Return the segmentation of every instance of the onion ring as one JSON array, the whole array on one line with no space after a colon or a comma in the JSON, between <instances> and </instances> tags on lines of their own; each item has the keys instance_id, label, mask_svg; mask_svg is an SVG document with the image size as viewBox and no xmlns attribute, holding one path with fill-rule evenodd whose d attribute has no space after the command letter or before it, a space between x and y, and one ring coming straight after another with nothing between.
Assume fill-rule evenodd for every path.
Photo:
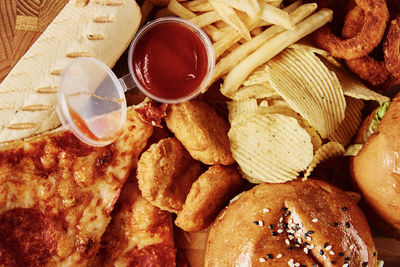
<instances>
[{"instance_id":1,"label":"onion ring","mask_svg":"<svg viewBox=\"0 0 400 267\"><path fill-rule=\"evenodd\" d=\"M388 80L391 76L390 72L386 68L384 61L379 61L370 56L364 56L356 59L346 60L346 64L351 71L356 74L362 79L366 81L372 85L378 85L383 83ZM356 34L362 30L362 22L365 16L364 11L358 6L356 6L348 12L346 16L344 21L344 25L342 29L342 37L347 38L353 38Z\"/></svg>"},{"instance_id":2,"label":"onion ring","mask_svg":"<svg viewBox=\"0 0 400 267\"><path fill-rule=\"evenodd\" d=\"M395 18L397 19L391 21L387 35L383 43L385 63L386 67L392 75L398 79L400 79L400 54L399 50L400 44L400 17Z\"/></svg>"},{"instance_id":3,"label":"onion ring","mask_svg":"<svg viewBox=\"0 0 400 267\"><path fill-rule=\"evenodd\" d=\"M333 33L330 27L326 25L313 33L312 36L318 46L327 51L333 56L338 58L351 59L359 58L368 55L381 41L384 34L389 17L389 12L385 0L356 0L356 4L362 9L365 14L363 24L361 30L353 37L348 39L344 39L333 34Z\"/></svg>"}]
</instances>

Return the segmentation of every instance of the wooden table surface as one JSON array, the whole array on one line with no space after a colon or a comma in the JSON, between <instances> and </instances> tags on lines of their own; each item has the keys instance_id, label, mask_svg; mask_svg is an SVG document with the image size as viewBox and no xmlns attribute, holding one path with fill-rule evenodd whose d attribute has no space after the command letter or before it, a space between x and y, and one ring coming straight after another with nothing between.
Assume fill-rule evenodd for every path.
<instances>
[{"instance_id":1,"label":"wooden table surface","mask_svg":"<svg viewBox=\"0 0 400 267\"><path fill-rule=\"evenodd\" d=\"M0 82L2 81L12 68L41 34L69 0L0 0Z\"/></svg>"}]
</instances>

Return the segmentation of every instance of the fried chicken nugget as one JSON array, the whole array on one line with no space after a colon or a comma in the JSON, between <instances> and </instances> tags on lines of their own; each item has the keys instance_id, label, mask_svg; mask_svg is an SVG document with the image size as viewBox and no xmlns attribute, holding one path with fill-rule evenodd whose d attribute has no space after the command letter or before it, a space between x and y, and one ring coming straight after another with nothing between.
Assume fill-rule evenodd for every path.
<instances>
[{"instance_id":1,"label":"fried chicken nugget","mask_svg":"<svg viewBox=\"0 0 400 267\"><path fill-rule=\"evenodd\" d=\"M198 178L198 180L193 183L182 210L178 214L175 224L182 229L188 232L198 231L207 228L212 222L224 206L234 195L238 193L243 183L243 179L234 167L228 166L215 165L211 167Z\"/></svg>"},{"instance_id":2,"label":"fried chicken nugget","mask_svg":"<svg viewBox=\"0 0 400 267\"><path fill-rule=\"evenodd\" d=\"M168 128L174 133L176 137L183 145L191 155L195 159L199 160L205 164L210 165L214 165L218 164L225 165L230 165L234 163L230 148L230 144L228 136L229 126L228 122L218 115L214 109L206 103L198 101L191 101L183 103L170 105L165 118Z\"/></svg>"},{"instance_id":3,"label":"fried chicken nugget","mask_svg":"<svg viewBox=\"0 0 400 267\"><path fill-rule=\"evenodd\" d=\"M201 173L201 163L193 159L176 138L166 138L151 146L147 151L143 153L138 163L137 174L138 183L143 196L152 204L163 210L167 210L171 212L177 213L181 210L187 195L193 183Z\"/></svg>"}]
</instances>

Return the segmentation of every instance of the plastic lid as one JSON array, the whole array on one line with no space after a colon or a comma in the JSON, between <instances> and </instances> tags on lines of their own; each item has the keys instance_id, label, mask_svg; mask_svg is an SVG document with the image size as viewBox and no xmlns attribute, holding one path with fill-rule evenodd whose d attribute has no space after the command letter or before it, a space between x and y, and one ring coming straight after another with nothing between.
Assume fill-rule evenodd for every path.
<instances>
[{"instance_id":1,"label":"plastic lid","mask_svg":"<svg viewBox=\"0 0 400 267\"><path fill-rule=\"evenodd\" d=\"M91 146L104 146L113 142L119 134L126 119L126 101L121 84L110 68L100 61L95 59L82 57L76 59L63 71L60 83L58 94L59 104L57 108L57 112L62 123L65 128L70 130L82 141Z\"/></svg>"}]
</instances>

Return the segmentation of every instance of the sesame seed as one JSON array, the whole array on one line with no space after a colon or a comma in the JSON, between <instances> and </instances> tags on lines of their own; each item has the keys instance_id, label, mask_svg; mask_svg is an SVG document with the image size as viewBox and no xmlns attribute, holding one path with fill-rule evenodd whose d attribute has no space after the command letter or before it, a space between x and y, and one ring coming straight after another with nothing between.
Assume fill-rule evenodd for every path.
<instances>
[{"instance_id":1,"label":"sesame seed","mask_svg":"<svg viewBox=\"0 0 400 267\"><path fill-rule=\"evenodd\" d=\"M263 226L264 224L262 220L259 220L258 223L260 226Z\"/></svg>"},{"instance_id":2,"label":"sesame seed","mask_svg":"<svg viewBox=\"0 0 400 267\"><path fill-rule=\"evenodd\" d=\"M332 245L330 245L326 247L326 251L327 249L328 251L332 249Z\"/></svg>"},{"instance_id":3,"label":"sesame seed","mask_svg":"<svg viewBox=\"0 0 400 267\"><path fill-rule=\"evenodd\" d=\"M339 223L335 222L333 224L334 227L338 227L339 225Z\"/></svg>"},{"instance_id":4,"label":"sesame seed","mask_svg":"<svg viewBox=\"0 0 400 267\"><path fill-rule=\"evenodd\" d=\"M278 259L282 257L283 255L282 254L278 254L276 258L278 258Z\"/></svg>"},{"instance_id":5,"label":"sesame seed","mask_svg":"<svg viewBox=\"0 0 400 267\"><path fill-rule=\"evenodd\" d=\"M314 231L310 230L308 232L307 230L307 235L310 235L314 234Z\"/></svg>"},{"instance_id":6,"label":"sesame seed","mask_svg":"<svg viewBox=\"0 0 400 267\"><path fill-rule=\"evenodd\" d=\"M294 230L290 229L286 231L290 234L294 234L296 232Z\"/></svg>"},{"instance_id":7,"label":"sesame seed","mask_svg":"<svg viewBox=\"0 0 400 267\"><path fill-rule=\"evenodd\" d=\"M282 211L286 212L286 211L289 209L285 207L281 209L283 210Z\"/></svg>"},{"instance_id":8,"label":"sesame seed","mask_svg":"<svg viewBox=\"0 0 400 267\"><path fill-rule=\"evenodd\" d=\"M313 239L309 236L306 237L307 241L311 241Z\"/></svg>"},{"instance_id":9,"label":"sesame seed","mask_svg":"<svg viewBox=\"0 0 400 267\"><path fill-rule=\"evenodd\" d=\"M347 207L343 207L342 210L343 211L347 211L349 209Z\"/></svg>"},{"instance_id":10,"label":"sesame seed","mask_svg":"<svg viewBox=\"0 0 400 267\"><path fill-rule=\"evenodd\" d=\"M327 242L322 246L325 248L330 244Z\"/></svg>"},{"instance_id":11,"label":"sesame seed","mask_svg":"<svg viewBox=\"0 0 400 267\"><path fill-rule=\"evenodd\" d=\"M330 251L329 254L331 255L335 255L334 251Z\"/></svg>"},{"instance_id":12,"label":"sesame seed","mask_svg":"<svg viewBox=\"0 0 400 267\"><path fill-rule=\"evenodd\" d=\"M269 226L270 229L273 229L274 227L273 223L272 225L271 223Z\"/></svg>"},{"instance_id":13,"label":"sesame seed","mask_svg":"<svg viewBox=\"0 0 400 267\"><path fill-rule=\"evenodd\" d=\"M300 263L295 263L294 265L295 267L299 267L300 265Z\"/></svg>"},{"instance_id":14,"label":"sesame seed","mask_svg":"<svg viewBox=\"0 0 400 267\"><path fill-rule=\"evenodd\" d=\"M291 264L293 264L294 260L295 259L290 259L288 263Z\"/></svg>"},{"instance_id":15,"label":"sesame seed","mask_svg":"<svg viewBox=\"0 0 400 267\"><path fill-rule=\"evenodd\" d=\"M319 255L324 255L324 251L322 250L321 249L319 253L321 254Z\"/></svg>"},{"instance_id":16,"label":"sesame seed","mask_svg":"<svg viewBox=\"0 0 400 267\"><path fill-rule=\"evenodd\" d=\"M292 212L288 211L285 213L285 216L289 216L291 213Z\"/></svg>"},{"instance_id":17,"label":"sesame seed","mask_svg":"<svg viewBox=\"0 0 400 267\"><path fill-rule=\"evenodd\" d=\"M348 222L346 222L345 225L347 228L350 228L350 223Z\"/></svg>"},{"instance_id":18,"label":"sesame seed","mask_svg":"<svg viewBox=\"0 0 400 267\"><path fill-rule=\"evenodd\" d=\"M305 247L303 250L305 254L308 254L308 249Z\"/></svg>"},{"instance_id":19,"label":"sesame seed","mask_svg":"<svg viewBox=\"0 0 400 267\"><path fill-rule=\"evenodd\" d=\"M376 252L373 252L373 257L377 256L376 255Z\"/></svg>"},{"instance_id":20,"label":"sesame seed","mask_svg":"<svg viewBox=\"0 0 400 267\"><path fill-rule=\"evenodd\" d=\"M351 258L350 257L346 257L345 260L346 261L350 261Z\"/></svg>"},{"instance_id":21,"label":"sesame seed","mask_svg":"<svg viewBox=\"0 0 400 267\"><path fill-rule=\"evenodd\" d=\"M290 235L288 236L290 240L294 239L295 237L292 235Z\"/></svg>"},{"instance_id":22,"label":"sesame seed","mask_svg":"<svg viewBox=\"0 0 400 267\"><path fill-rule=\"evenodd\" d=\"M282 233L284 231L282 229L278 229L277 231L278 233Z\"/></svg>"},{"instance_id":23,"label":"sesame seed","mask_svg":"<svg viewBox=\"0 0 400 267\"><path fill-rule=\"evenodd\" d=\"M326 255L323 255L323 259L326 260L327 260L327 259Z\"/></svg>"},{"instance_id":24,"label":"sesame seed","mask_svg":"<svg viewBox=\"0 0 400 267\"><path fill-rule=\"evenodd\" d=\"M342 267L348 267L349 265L349 263L347 262L345 262Z\"/></svg>"},{"instance_id":25,"label":"sesame seed","mask_svg":"<svg viewBox=\"0 0 400 267\"><path fill-rule=\"evenodd\" d=\"M267 254L267 256L269 259L273 259L273 255L271 254Z\"/></svg>"},{"instance_id":26,"label":"sesame seed","mask_svg":"<svg viewBox=\"0 0 400 267\"><path fill-rule=\"evenodd\" d=\"M259 222L257 221L253 221L253 224L258 225L259 225Z\"/></svg>"},{"instance_id":27,"label":"sesame seed","mask_svg":"<svg viewBox=\"0 0 400 267\"><path fill-rule=\"evenodd\" d=\"M290 241L287 239L285 239L285 243L288 245L290 245Z\"/></svg>"},{"instance_id":28,"label":"sesame seed","mask_svg":"<svg viewBox=\"0 0 400 267\"><path fill-rule=\"evenodd\" d=\"M279 222L283 222L283 218L282 216L279 220Z\"/></svg>"},{"instance_id":29,"label":"sesame seed","mask_svg":"<svg viewBox=\"0 0 400 267\"><path fill-rule=\"evenodd\" d=\"M318 221L317 217L316 219L315 217L312 221L313 223L317 223Z\"/></svg>"},{"instance_id":30,"label":"sesame seed","mask_svg":"<svg viewBox=\"0 0 400 267\"><path fill-rule=\"evenodd\" d=\"M368 264L368 262L363 262L362 265L362 267L366 267Z\"/></svg>"},{"instance_id":31,"label":"sesame seed","mask_svg":"<svg viewBox=\"0 0 400 267\"><path fill-rule=\"evenodd\" d=\"M263 209L263 213L266 213L270 211L269 209L265 208Z\"/></svg>"},{"instance_id":32,"label":"sesame seed","mask_svg":"<svg viewBox=\"0 0 400 267\"><path fill-rule=\"evenodd\" d=\"M344 257L344 253L343 252L339 252L339 254L338 255L342 257L343 255Z\"/></svg>"},{"instance_id":33,"label":"sesame seed","mask_svg":"<svg viewBox=\"0 0 400 267\"><path fill-rule=\"evenodd\" d=\"M265 262L267 260L265 258L261 258L260 257L259 262Z\"/></svg>"},{"instance_id":34,"label":"sesame seed","mask_svg":"<svg viewBox=\"0 0 400 267\"><path fill-rule=\"evenodd\" d=\"M310 249L312 249L316 246L314 244L311 244Z\"/></svg>"},{"instance_id":35,"label":"sesame seed","mask_svg":"<svg viewBox=\"0 0 400 267\"><path fill-rule=\"evenodd\" d=\"M301 244L302 243L302 239L301 238L297 238L296 242L299 244Z\"/></svg>"},{"instance_id":36,"label":"sesame seed","mask_svg":"<svg viewBox=\"0 0 400 267\"><path fill-rule=\"evenodd\" d=\"M295 247L300 247L300 244L295 244Z\"/></svg>"}]
</instances>

